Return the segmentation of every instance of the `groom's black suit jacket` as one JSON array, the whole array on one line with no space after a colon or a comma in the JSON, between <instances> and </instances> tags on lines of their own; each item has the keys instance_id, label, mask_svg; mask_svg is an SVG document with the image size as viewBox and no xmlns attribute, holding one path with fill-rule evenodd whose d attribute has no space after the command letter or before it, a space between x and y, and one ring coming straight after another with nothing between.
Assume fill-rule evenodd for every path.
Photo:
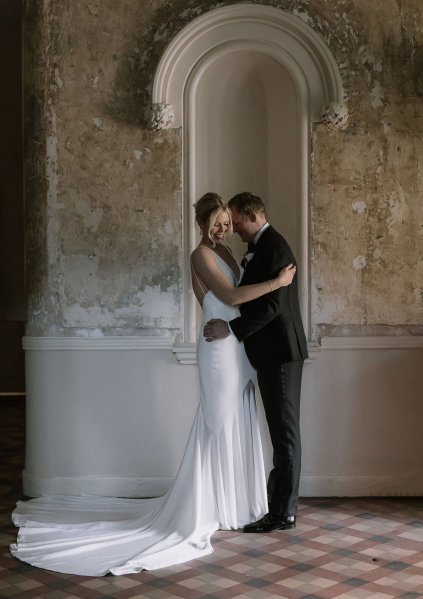
<instances>
[{"instance_id":1,"label":"groom's black suit jacket","mask_svg":"<svg viewBox=\"0 0 423 599\"><path fill-rule=\"evenodd\" d=\"M290 285L279 289L247 303L240 305L241 316L230 321L230 327L238 339L244 342L246 352L253 366L257 369L263 368L287 362L303 360L308 357L306 340L299 307L298 296L298 276L296 275ZM281 269L291 263L295 263L295 259L291 249L287 242L273 227L269 226L261 235L255 247L255 253L245 269L240 285L244 285L266 281L275 278Z\"/></svg>"}]
</instances>

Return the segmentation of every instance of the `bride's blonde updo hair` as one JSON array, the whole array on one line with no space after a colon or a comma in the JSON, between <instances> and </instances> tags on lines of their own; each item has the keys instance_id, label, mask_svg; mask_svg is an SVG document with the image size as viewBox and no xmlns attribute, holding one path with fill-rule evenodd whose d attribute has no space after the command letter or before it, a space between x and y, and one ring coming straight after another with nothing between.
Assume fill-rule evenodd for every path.
<instances>
[{"instance_id":1,"label":"bride's blonde updo hair","mask_svg":"<svg viewBox=\"0 0 423 599\"><path fill-rule=\"evenodd\" d=\"M230 209L228 207L224 202L221 196L213 192L208 192L201 197L194 205L196 222L203 232L207 230L207 235L213 246L215 245L210 233L218 214L223 211L228 215L229 227L229 233L232 233L232 222Z\"/></svg>"}]
</instances>

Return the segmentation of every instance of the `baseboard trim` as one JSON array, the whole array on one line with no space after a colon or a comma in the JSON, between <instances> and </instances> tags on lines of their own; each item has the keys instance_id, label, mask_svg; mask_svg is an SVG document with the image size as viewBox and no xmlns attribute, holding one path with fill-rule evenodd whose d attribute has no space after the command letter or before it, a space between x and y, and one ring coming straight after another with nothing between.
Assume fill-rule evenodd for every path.
<instances>
[{"instance_id":1,"label":"baseboard trim","mask_svg":"<svg viewBox=\"0 0 423 599\"><path fill-rule=\"evenodd\" d=\"M164 495L170 487L174 479L173 477L125 477L103 476L63 477L39 477L24 470L23 475L23 487L25 496L36 497L43 495L95 495L115 497L155 497Z\"/></svg>"},{"instance_id":2,"label":"baseboard trim","mask_svg":"<svg viewBox=\"0 0 423 599\"><path fill-rule=\"evenodd\" d=\"M323 476L302 475L300 483L300 496L305 497L366 497L423 496L423 474L418 475L399 476L383 476L379 475L371 476L343 476L339 475Z\"/></svg>"},{"instance_id":3,"label":"baseboard trim","mask_svg":"<svg viewBox=\"0 0 423 599\"><path fill-rule=\"evenodd\" d=\"M414 335L400 336L393 335L391 336L375 336L359 337L355 336L343 337L322 337L321 342L321 350L357 350L380 349L423 349L423 336L412 336Z\"/></svg>"},{"instance_id":4,"label":"baseboard trim","mask_svg":"<svg viewBox=\"0 0 423 599\"><path fill-rule=\"evenodd\" d=\"M102 476L66 477L40 477L24 471L23 476L24 495L31 497L35 497L43 495L95 495L115 497L142 498L161 496L165 494L173 482L174 477L124 477ZM400 496L419 497L423 496L423 477L413 476L402 477L380 476L358 476L354 477L338 476L316 476L302 475L300 485L300 497L393 497Z\"/></svg>"}]
</instances>

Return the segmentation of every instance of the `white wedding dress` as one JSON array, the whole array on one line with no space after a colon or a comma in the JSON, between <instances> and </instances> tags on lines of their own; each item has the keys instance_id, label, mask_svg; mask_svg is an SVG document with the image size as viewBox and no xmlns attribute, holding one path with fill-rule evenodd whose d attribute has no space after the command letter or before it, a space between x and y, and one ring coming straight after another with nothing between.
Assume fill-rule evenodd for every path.
<instances>
[{"instance_id":1,"label":"white wedding dress","mask_svg":"<svg viewBox=\"0 0 423 599\"><path fill-rule=\"evenodd\" d=\"M266 484L261 442L257 416L253 381L255 374L246 356L243 345L232 335L220 341L207 342L200 332L198 353L201 393L200 402L178 474L170 490L162 497L150 499L125 499L95 496L45 496L18 503L12 520L20 528L16 544L11 546L12 554L24 562L52 571L91 576L101 576L109 572L120 575L169 566L212 553L210 537L218 529L236 529L262 516L267 510ZM229 320L238 314L238 310L222 302L209 290L203 301L203 324L212 318ZM235 286L238 282L229 266L216 255L217 263Z\"/></svg>"}]
</instances>

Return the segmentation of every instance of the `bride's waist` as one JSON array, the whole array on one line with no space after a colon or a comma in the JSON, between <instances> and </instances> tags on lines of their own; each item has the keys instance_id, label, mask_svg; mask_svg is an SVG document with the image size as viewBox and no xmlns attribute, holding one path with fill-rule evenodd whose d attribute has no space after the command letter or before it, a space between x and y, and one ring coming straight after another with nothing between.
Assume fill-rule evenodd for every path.
<instances>
[{"instance_id":1,"label":"bride's waist","mask_svg":"<svg viewBox=\"0 0 423 599\"><path fill-rule=\"evenodd\" d=\"M212 310L207 310L203 312L203 322L207 322L212 319L220 319L228 321L238 317L240 313L237 307L227 306L226 309Z\"/></svg>"}]
</instances>

